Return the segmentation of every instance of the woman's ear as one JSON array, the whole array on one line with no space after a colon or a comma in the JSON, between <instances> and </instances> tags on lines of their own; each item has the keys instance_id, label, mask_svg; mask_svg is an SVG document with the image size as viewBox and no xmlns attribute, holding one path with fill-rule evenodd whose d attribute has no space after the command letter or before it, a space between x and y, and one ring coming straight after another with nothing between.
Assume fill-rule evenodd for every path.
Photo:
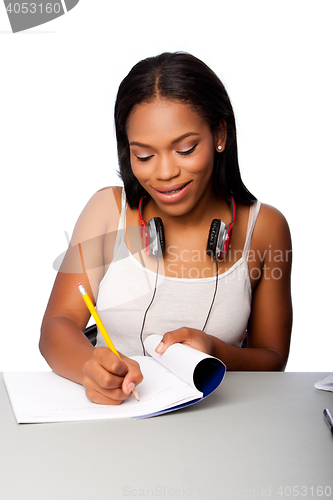
<instances>
[{"instance_id":1,"label":"woman's ear","mask_svg":"<svg viewBox=\"0 0 333 500\"><path fill-rule=\"evenodd\" d=\"M221 120L217 129L214 135L215 143L215 147L216 151L220 153L224 151L227 138L227 125L225 119Z\"/></svg>"}]
</instances>

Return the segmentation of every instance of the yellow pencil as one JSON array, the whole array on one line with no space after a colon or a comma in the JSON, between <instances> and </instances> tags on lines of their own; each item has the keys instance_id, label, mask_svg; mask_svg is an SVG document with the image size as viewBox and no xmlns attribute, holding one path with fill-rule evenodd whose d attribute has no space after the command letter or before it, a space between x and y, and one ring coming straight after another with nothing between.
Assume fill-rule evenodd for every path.
<instances>
[{"instance_id":1,"label":"yellow pencil","mask_svg":"<svg viewBox=\"0 0 333 500\"><path fill-rule=\"evenodd\" d=\"M113 344L100 318L91 300L82 283L79 283L78 286L80 292L91 314L95 320L96 324L104 339L109 349L121 359L119 354ZM139 397L135 387L132 392L136 399L139 401Z\"/></svg>"}]
</instances>

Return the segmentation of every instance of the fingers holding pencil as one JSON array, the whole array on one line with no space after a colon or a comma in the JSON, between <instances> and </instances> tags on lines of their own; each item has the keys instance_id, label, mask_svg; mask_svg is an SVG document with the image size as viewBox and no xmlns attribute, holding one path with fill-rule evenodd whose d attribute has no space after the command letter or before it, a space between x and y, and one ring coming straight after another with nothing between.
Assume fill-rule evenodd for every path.
<instances>
[{"instance_id":1,"label":"fingers holding pencil","mask_svg":"<svg viewBox=\"0 0 333 500\"><path fill-rule=\"evenodd\" d=\"M87 397L93 402L98 404L119 405L130 396L134 389L143 379L139 364L129 358L123 357L120 359L107 348L100 347L95 350L93 356L85 364L83 368L84 374L83 384L86 390Z\"/></svg>"}]
</instances>

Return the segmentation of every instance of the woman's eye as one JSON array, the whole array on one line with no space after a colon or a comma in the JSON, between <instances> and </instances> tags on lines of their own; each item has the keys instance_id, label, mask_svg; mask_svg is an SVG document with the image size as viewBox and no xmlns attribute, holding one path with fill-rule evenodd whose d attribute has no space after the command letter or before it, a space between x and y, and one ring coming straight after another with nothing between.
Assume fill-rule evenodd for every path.
<instances>
[{"instance_id":1,"label":"woman's eye","mask_svg":"<svg viewBox=\"0 0 333 500\"><path fill-rule=\"evenodd\" d=\"M153 155L148 156L140 157L136 155L136 157L139 161L144 162L148 161L151 157L152 158Z\"/></svg>"},{"instance_id":2,"label":"woman's eye","mask_svg":"<svg viewBox=\"0 0 333 500\"><path fill-rule=\"evenodd\" d=\"M198 143L196 144L191 148L189 150L183 151L177 151L177 153L179 153L181 155L185 155L183 156L191 154L195 149L197 147Z\"/></svg>"}]
</instances>

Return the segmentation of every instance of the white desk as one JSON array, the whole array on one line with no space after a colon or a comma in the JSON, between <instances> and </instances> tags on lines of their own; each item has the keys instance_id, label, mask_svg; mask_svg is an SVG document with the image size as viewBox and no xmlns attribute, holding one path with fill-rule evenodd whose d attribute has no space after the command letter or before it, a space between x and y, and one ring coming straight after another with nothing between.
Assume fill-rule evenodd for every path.
<instances>
[{"instance_id":1,"label":"white desk","mask_svg":"<svg viewBox=\"0 0 333 500\"><path fill-rule=\"evenodd\" d=\"M291 498L333 499L333 438L321 413L326 406L333 411L333 393L319 391L312 386L315 382L326 377L327 373L290 373L228 373L218 390L204 401L189 408L151 419L135 421L131 419L70 423L18 425L14 417L3 381L0 381L0 475L0 498L4 500L116 500L141 498L146 499L170 498L177 499L201 499L268 498L280 500Z\"/></svg>"}]
</instances>

